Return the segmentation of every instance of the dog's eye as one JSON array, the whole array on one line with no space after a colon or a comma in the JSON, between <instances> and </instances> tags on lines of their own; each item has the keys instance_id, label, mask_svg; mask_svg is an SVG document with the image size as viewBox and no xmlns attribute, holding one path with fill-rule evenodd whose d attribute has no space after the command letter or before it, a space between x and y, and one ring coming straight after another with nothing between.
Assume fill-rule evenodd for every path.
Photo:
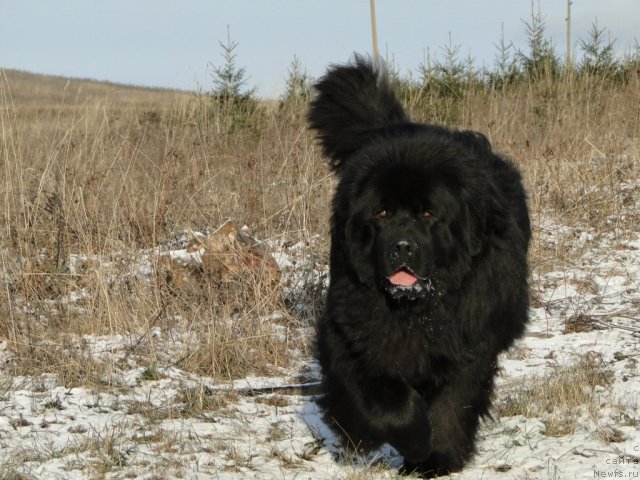
<instances>
[{"instance_id":1,"label":"dog's eye","mask_svg":"<svg viewBox=\"0 0 640 480\"><path fill-rule=\"evenodd\" d=\"M375 212L375 216L379 218L385 218L389 216L389 212L387 210L383 209L380 209Z\"/></svg>"}]
</instances>

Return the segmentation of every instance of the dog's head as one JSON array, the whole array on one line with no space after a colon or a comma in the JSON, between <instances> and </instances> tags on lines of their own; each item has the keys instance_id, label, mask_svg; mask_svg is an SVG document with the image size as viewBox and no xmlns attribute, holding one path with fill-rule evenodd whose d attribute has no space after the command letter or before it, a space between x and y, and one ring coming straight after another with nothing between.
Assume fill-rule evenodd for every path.
<instances>
[{"instance_id":1,"label":"dog's head","mask_svg":"<svg viewBox=\"0 0 640 480\"><path fill-rule=\"evenodd\" d=\"M473 166L474 162L490 161L491 147L486 138L478 133L412 123L396 98L386 76L360 57L352 64L332 68L316 85L317 95L311 105L309 116L311 127L316 130L322 147L339 179L333 206L333 243L361 283L383 290L393 299L403 301L441 294L459 285L471 267L472 258L481 252L488 218L500 215L489 199L497 192L487 192L492 183L485 178L476 178L485 171Z\"/></svg>"},{"instance_id":2,"label":"dog's head","mask_svg":"<svg viewBox=\"0 0 640 480\"><path fill-rule=\"evenodd\" d=\"M395 300L411 300L442 294L459 285L471 267L472 258L482 250L484 218L478 215L482 210L483 197L473 189L474 180L468 177L475 172L465 169L466 160L473 161L469 152L447 141L425 128L408 128L408 131L398 132L374 140L354 156L352 164L344 166L334 203L334 237L341 247L361 282L380 288Z\"/></svg>"}]
</instances>

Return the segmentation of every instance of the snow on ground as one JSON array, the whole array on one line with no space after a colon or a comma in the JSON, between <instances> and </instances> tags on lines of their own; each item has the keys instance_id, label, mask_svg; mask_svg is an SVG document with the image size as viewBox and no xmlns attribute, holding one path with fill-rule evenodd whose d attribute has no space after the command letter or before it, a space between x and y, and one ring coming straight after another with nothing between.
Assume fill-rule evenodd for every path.
<instances>
[{"instance_id":1,"label":"snow on ground","mask_svg":"<svg viewBox=\"0 0 640 480\"><path fill-rule=\"evenodd\" d=\"M307 359L301 359L289 373L277 378L247 378L226 385L173 368L160 368L151 375L142 367L115 372L110 387L68 388L51 375L35 377L11 377L0 368L0 478L122 478L259 479L394 478L401 461L389 447L365 458L341 457L337 441L321 419L312 393L294 394L290 391L249 395L248 389L297 383L302 375L308 380L318 379L317 367ZM640 379L637 366L640 359L640 231L625 236L581 231L544 222L536 230L537 238L550 253L559 244L572 244L573 268L538 268L532 280L534 297L528 334L500 360L503 370L498 382L495 419L484 422L479 437L478 454L467 468L452 479L638 478L640 474ZM592 359L593 368L602 368L601 382L592 386L594 405L564 414L572 428L551 434L548 426L554 412L541 412L537 417L516 412L508 416L508 403L537 382L585 358ZM284 274L283 290L294 310L305 311L304 287L310 284L316 289L326 281L326 268L306 253L304 243L276 251L275 258ZM95 351L118 356L132 340L125 337L94 337L83 339ZM12 357L5 343L0 342L0 359L5 365ZM153 331L160 338L168 333Z\"/></svg>"}]
</instances>

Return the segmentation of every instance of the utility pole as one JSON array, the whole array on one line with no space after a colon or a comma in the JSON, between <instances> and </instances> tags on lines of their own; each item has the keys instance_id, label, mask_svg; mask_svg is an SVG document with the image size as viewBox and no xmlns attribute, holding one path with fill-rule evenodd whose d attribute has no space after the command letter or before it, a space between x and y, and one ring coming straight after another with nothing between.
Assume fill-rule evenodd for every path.
<instances>
[{"instance_id":1,"label":"utility pole","mask_svg":"<svg viewBox=\"0 0 640 480\"><path fill-rule=\"evenodd\" d=\"M373 49L374 65L378 66L379 62L379 58L377 36L376 14L375 11L375 0L370 0L371 22L372 33Z\"/></svg>"},{"instance_id":2,"label":"utility pole","mask_svg":"<svg viewBox=\"0 0 640 480\"><path fill-rule=\"evenodd\" d=\"M571 0L567 0L567 15L566 20L567 24L566 37L566 66L569 71L572 67L571 46L571 8L573 1Z\"/></svg>"}]
</instances>

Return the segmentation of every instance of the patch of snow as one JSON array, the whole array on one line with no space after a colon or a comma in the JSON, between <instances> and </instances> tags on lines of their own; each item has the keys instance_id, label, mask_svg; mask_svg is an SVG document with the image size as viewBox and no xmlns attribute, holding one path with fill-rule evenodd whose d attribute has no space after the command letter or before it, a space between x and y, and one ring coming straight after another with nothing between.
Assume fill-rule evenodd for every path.
<instances>
[{"instance_id":1,"label":"patch of snow","mask_svg":"<svg viewBox=\"0 0 640 480\"><path fill-rule=\"evenodd\" d=\"M0 341L0 478L17 474L30 478L91 479L103 467L106 478L278 479L289 478L319 479L348 477L362 471L365 478L394 478L403 459L388 445L367 456L345 455L334 433L327 427L312 394L264 393L245 395L244 391L318 381L319 371L316 363L301 356L290 370L277 377L248 377L223 383L176 368L175 360L183 355L191 333L154 327L140 335L86 336L77 338L83 353L96 361L110 362L115 367L104 385L69 388L53 375L11 376L11 351L6 340ZM545 418L501 417L484 422L479 434L478 453L470 465L451 479L572 478L637 478L640 454L640 236L638 231L620 238L562 226L544 220L535 233L550 249L571 237L582 246L572 268L536 274L532 279L537 298L525 336L501 358L502 373L497 380L497 404L513 391L591 353L601 360L611 384L594 388L598 411L578 413L572 433L560 436L545 436ZM281 288L288 305L298 314L311 316L315 299L322 296L329 280L326 260L313 253L313 240L287 246L284 242L274 242L269 246L282 273ZM154 343L158 368L152 377L131 352L144 334ZM186 252L184 239L177 239L173 248L160 252L185 262L198 262L201 252ZM159 252L146 251L127 273L139 276L153 275L151 258ZM583 316L592 328L565 332L568 319ZM94 261L110 261L78 255L69 263L71 273ZM278 322L286 314L275 312L260 319L265 322ZM81 301L84 294L80 291L63 300L71 303Z\"/></svg>"}]
</instances>

